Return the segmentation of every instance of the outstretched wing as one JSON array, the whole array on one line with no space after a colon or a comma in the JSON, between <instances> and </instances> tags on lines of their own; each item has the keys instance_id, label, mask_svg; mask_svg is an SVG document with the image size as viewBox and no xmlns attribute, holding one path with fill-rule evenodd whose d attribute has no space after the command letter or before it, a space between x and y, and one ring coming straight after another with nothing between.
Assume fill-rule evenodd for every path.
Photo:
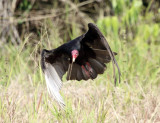
<instances>
[{"instance_id":1,"label":"outstretched wing","mask_svg":"<svg viewBox=\"0 0 160 123\"><path fill-rule=\"evenodd\" d=\"M114 76L115 82L116 83L115 69L115 65L117 67L119 75L119 83L120 81L120 71L114 55L118 54L114 52L113 53L108 43L96 25L89 23L88 25L89 29L87 33L75 39L77 42L80 42L81 46L80 54L76 61L73 65L72 70L67 78L69 81L69 79L74 80L82 80L94 79L96 78L98 74L103 74L106 69L106 67L105 63L112 61L113 65Z\"/></svg>"},{"instance_id":2,"label":"outstretched wing","mask_svg":"<svg viewBox=\"0 0 160 123\"><path fill-rule=\"evenodd\" d=\"M108 43L103 35L100 31L97 26L91 23L88 24L89 29L87 33L84 36L84 37L81 42L82 45L86 45L91 49L92 49L95 54L95 60L101 64L110 62L110 60L112 60L113 66L114 75L115 83L116 83L115 69L115 65L117 67L119 76L119 83L120 81L120 75L121 75L119 67L115 58L114 55L118 54L113 52L112 51ZM88 57L90 57L89 55Z\"/></svg>"},{"instance_id":3,"label":"outstretched wing","mask_svg":"<svg viewBox=\"0 0 160 123\"><path fill-rule=\"evenodd\" d=\"M66 72L67 71L69 62L68 61L66 56L59 51L57 53L57 50L53 50L49 51L47 50L43 50L41 56L41 66L43 71L45 75L46 85L47 83L47 88L50 94L55 100L59 103L62 108L63 106L64 108L65 104L59 92L62 86L62 78L63 76Z\"/></svg>"}]
</instances>

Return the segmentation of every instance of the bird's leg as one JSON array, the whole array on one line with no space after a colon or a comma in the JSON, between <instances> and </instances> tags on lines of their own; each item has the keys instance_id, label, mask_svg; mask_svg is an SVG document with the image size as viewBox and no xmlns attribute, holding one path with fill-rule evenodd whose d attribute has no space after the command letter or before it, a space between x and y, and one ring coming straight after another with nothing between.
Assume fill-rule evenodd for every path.
<instances>
[{"instance_id":1,"label":"bird's leg","mask_svg":"<svg viewBox=\"0 0 160 123\"><path fill-rule=\"evenodd\" d=\"M85 73L88 77L89 79L90 77L90 75L86 68L85 68L83 64L81 67L85 72Z\"/></svg>"}]
</instances>

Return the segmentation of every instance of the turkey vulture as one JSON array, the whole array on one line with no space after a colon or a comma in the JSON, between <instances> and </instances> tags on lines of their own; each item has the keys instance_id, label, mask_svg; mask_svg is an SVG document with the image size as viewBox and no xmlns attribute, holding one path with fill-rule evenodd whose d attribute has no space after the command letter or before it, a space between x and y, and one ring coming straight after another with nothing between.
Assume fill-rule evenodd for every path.
<instances>
[{"instance_id":1,"label":"turkey vulture","mask_svg":"<svg viewBox=\"0 0 160 123\"><path fill-rule=\"evenodd\" d=\"M88 32L80 36L75 39L68 42L55 49L51 50L49 50L43 49L41 55L41 66L45 76L47 88L49 92L53 97L62 107L65 106L64 102L59 92L62 86L62 79L63 75L67 72L67 80L79 80L77 81L83 80L94 79L96 78L98 74L103 74L106 68L105 62L106 63L110 63L108 62L112 61L114 74L115 83L116 85L115 66L116 66L118 70L119 76L119 83L120 81L120 71L114 55L118 54L114 52L113 53L108 43L96 25L92 23L89 23L88 26L89 28Z\"/></svg>"}]
</instances>

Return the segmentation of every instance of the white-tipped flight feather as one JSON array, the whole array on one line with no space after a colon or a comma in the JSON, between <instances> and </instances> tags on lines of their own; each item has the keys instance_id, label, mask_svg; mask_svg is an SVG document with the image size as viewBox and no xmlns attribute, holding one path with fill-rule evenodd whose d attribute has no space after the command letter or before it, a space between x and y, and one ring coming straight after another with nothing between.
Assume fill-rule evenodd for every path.
<instances>
[{"instance_id":1,"label":"white-tipped flight feather","mask_svg":"<svg viewBox=\"0 0 160 123\"><path fill-rule=\"evenodd\" d=\"M57 99L57 102L61 105L59 106L64 107L65 105L65 104L62 97L61 96L59 92L62 86L62 82L55 69L51 64L47 63L46 64L46 68L44 72L46 81L47 88L50 94L56 101Z\"/></svg>"}]
</instances>

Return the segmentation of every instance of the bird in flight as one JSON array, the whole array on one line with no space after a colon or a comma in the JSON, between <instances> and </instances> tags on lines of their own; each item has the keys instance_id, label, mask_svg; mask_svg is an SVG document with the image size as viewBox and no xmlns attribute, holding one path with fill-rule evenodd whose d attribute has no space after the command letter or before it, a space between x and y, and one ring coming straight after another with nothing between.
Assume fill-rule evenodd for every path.
<instances>
[{"instance_id":1,"label":"bird in flight","mask_svg":"<svg viewBox=\"0 0 160 123\"><path fill-rule=\"evenodd\" d=\"M67 72L67 80L79 80L77 81L83 80L94 79L96 78L98 74L103 74L106 68L106 63L108 63L112 60L113 68L113 75L115 84L116 84L116 80L115 69L117 66L119 77L119 83L120 81L120 76L121 74L117 63L115 58L114 55L118 54L112 51L108 43L103 35L96 25L92 23L88 24L89 29L86 33L80 36L75 39L68 42L62 45L55 49L49 50L43 49L41 55L41 67L45 76L46 83L48 91L59 104L62 107L66 106L59 92L62 86L62 79L63 75Z\"/></svg>"}]
</instances>

